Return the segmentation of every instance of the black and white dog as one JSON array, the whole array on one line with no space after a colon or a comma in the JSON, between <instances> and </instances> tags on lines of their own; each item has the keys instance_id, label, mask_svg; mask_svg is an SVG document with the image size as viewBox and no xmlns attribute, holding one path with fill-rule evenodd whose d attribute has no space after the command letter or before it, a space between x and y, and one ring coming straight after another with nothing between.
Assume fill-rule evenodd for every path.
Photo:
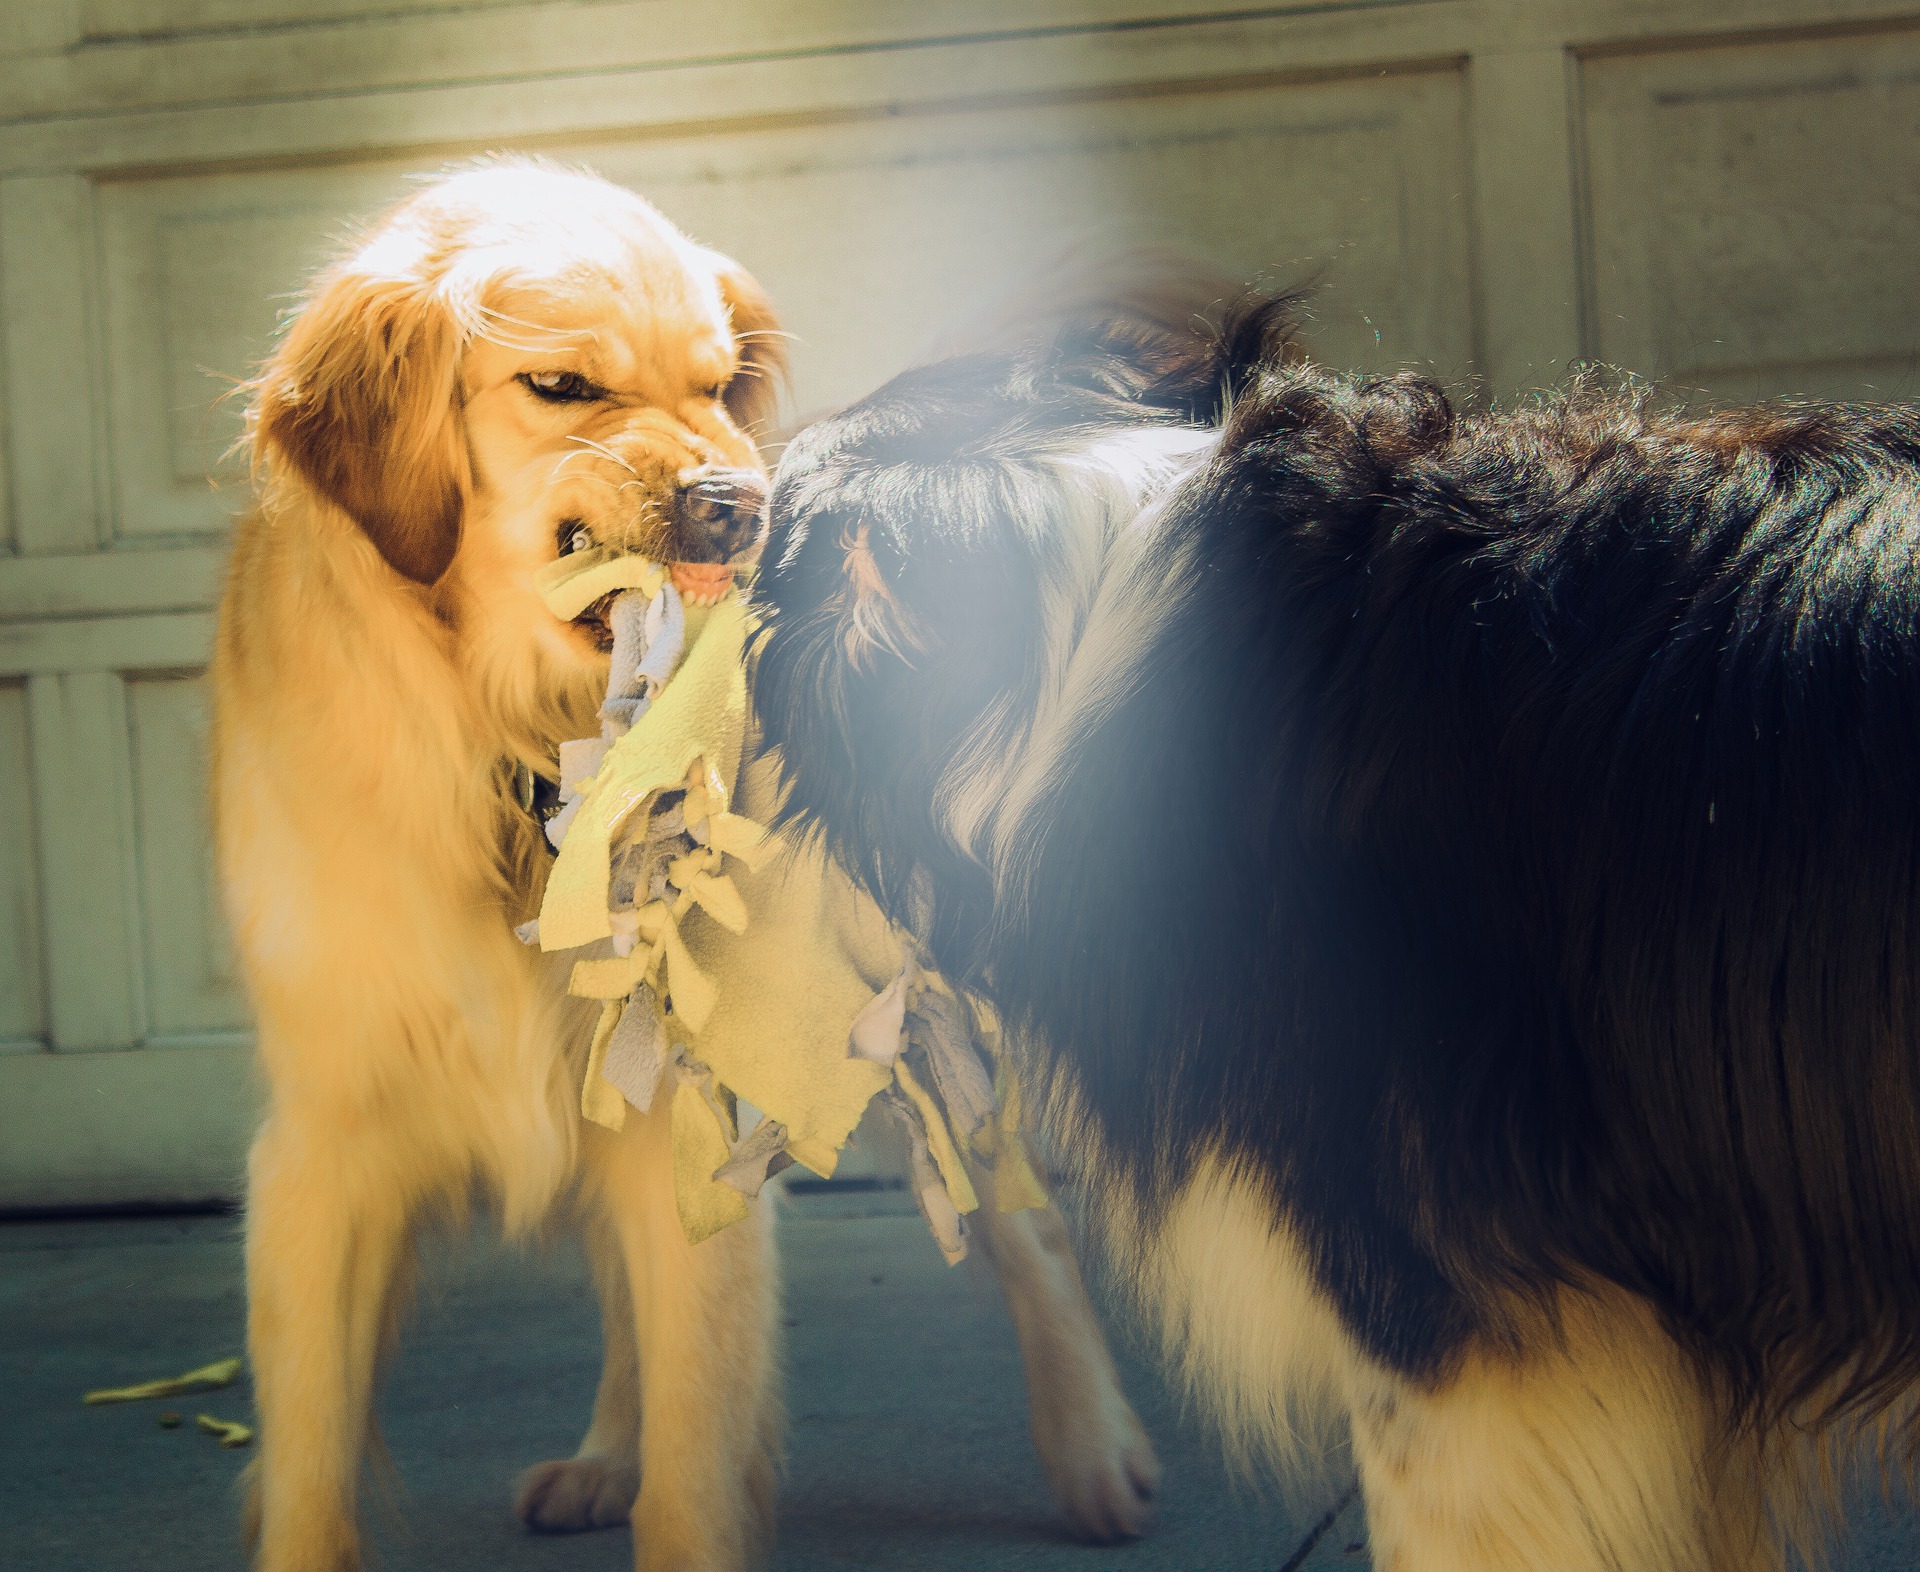
<instances>
[{"instance_id":1,"label":"black and white dog","mask_svg":"<svg viewBox=\"0 0 1920 1572\"><path fill-rule=\"evenodd\" d=\"M1880 1420L1908 1442L1920 1359L1920 413L1807 404L1691 417L1592 389L1498 415L1462 415L1429 380L1333 375L1289 352L1285 302L1262 303L1210 338L1119 320L909 372L790 446L774 491L755 700L790 779L790 804L1023 1043L1051 1125L1184 1370L1243 1441L1282 1447L1315 1412L1348 1418L1378 1567L1402 1572L1725 1572L1773 1566L1807 1525L1822 1446Z\"/></svg>"}]
</instances>

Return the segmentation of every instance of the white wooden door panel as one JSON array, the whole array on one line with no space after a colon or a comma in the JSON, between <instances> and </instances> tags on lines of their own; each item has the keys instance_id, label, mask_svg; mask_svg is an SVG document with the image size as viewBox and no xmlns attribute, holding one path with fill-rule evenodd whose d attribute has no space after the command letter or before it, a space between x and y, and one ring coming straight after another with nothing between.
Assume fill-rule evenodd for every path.
<instances>
[{"instance_id":1,"label":"white wooden door panel","mask_svg":"<svg viewBox=\"0 0 1920 1572\"><path fill-rule=\"evenodd\" d=\"M100 543L102 513L98 471L102 457L96 371L98 354L94 215L91 184L78 175L36 175L0 180L0 340L4 361L13 544L21 552L86 551Z\"/></svg>"},{"instance_id":2,"label":"white wooden door panel","mask_svg":"<svg viewBox=\"0 0 1920 1572\"><path fill-rule=\"evenodd\" d=\"M115 507L113 538L128 544L222 534L247 500L245 456L231 451L242 432L244 397L238 390L270 349L277 325L320 260L333 250L352 218L369 215L403 194L412 165L386 164L270 173L221 173L107 182L98 191Z\"/></svg>"},{"instance_id":3,"label":"white wooden door panel","mask_svg":"<svg viewBox=\"0 0 1920 1572\"><path fill-rule=\"evenodd\" d=\"M1607 361L1720 399L1799 394L1855 399L1903 399L1920 395L1920 312L1914 308L1920 273L1920 29L1639 55L1591 62L1585 74L1594 240L1594 348Z\"/></svg>"},{"instance_id":4,"label":"white wooden door panel","mask_svg":"<svg viewBox=\"0 0 1920 1572\"><path fill-rule=\"evenodd\" d=\"M4 820L0 822L0 1053L38 1050L45 1034L40 907L25 689L18 683L0 684L0 805L4 805Z\"/></svg>"},{"instance_id":5,"label":"white wooden door panel","mask_svg":"<svg viewBox=\"0 0 1920 1572\"><path fill-rule=\"evenodd\" d=\"M247 1026L247 1011L219 901L212 854L207 775L208 694L204 681L196 676L168 675L137 678L127 684L135 792L139 879L144 918L148 1042L203 1038L242 1031Z\"/></svg>"},{"instance_id":6,"label":"white wooden door panel","mask_svg":"<svg viewBox=\"0 0 1920 1572\"><path fill-rule=\"evenodd\" d=\"M39 674L29 678L26 691L46 955L49 1047L62 1052L108 1051L133 1047L146 1035L140 903L135 862L134 806L125 686L117 673L97 670Z\"/></svg>"}]
</instances>

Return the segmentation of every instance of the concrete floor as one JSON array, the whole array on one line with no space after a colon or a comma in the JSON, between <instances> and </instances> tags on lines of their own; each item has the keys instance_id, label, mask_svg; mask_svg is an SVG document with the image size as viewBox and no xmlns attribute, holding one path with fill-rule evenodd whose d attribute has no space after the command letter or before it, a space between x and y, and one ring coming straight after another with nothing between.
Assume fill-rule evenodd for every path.
<instances>
[{"instance_id":1,"label":"concrete floor","mask_svg":"<svg viewBox=\"0 0 1920 1572\"><path fill-rule=\"evenodd\" d=\"M1361 1572L1367 1565L1357 1510L1347 1508L1309 1549L1302 1542L1344 1481L1303 1491L1295 1510L1227 1474L1215 1445L1139 1362L1123 1357L1124 1376L1167 1466L1159 1528L1148 1540L1122 1549L1091 1549L1068 1540L1029 1452L1018 1354L992 1283L964 1268L949 1273L904 1197L884 1194L794 1197L784 1216L791 1456L775 1570L1019 1568L1045 1572ZM235 1480L249 1453L228 1451L190 1427L193 1413L249 1418L246 1386L162 1403L83 1408L82 1390L176 1373L241 1349L243 1297L237 1222L222 1217L0 1224L0 1567L9 1572L215 1572L244 1565L235 1537ZM569 1538L525 1535L508 1514L508 1481L526 1462L571 1452L585 1419L597 1368L597 1313L581 1261L571 1248L531 1257L483 1245L438 1253L381 1404L381 1422L401 1483L390 1504L369 1503L375 1566L416 1571L593 1572L631 1565L625 1529ZM1920 1566L1920 1522L1862 1502L1853 1545L1836 1572L1906 1572ZM184 1411L187 1427L162 1431L154 1420L162 1406Z\"/></svg>"}]
</instances>

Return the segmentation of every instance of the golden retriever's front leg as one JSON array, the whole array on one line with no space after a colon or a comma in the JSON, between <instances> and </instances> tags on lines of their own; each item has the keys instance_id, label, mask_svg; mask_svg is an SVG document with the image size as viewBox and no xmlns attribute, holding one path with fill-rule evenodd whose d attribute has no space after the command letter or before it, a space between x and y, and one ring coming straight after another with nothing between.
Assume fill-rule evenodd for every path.
<instances>
[{"instance_id":1,"label":"golden retriever's front leg","mask_svg":"<svg viewBox=\"0 0 1920 1572\"><path fill-rule=\"evenodd\" d=\"M671 1099L663 1095L649 1114L630 1113L619 1136L589 1135L588 1161L595 1166L606 1212L623 1248L632 1292L641 1397L640 1486L633 1513L635 1563L640 1572L734 1572L762 1560L770 1544L782 1421L777 1386L778 1281L767 1203L755 1203L747 1219L696 1246L688 1244L676 1211L671 1146Z\"/></svg>"},{"instance_id":2,"label":"golden retriever's front leg","mask_svg":"<svg viewBox=\"0 0 1920 1572\"><path fill-rule=\"evenodd\" d=\"M541 1462L526 1470L517 1482L515 1511L528 1528L544 1532L570 1532L610 1527L628 1521L639 1485L640 1388L634 1316L625 1257L617 1231L603 1214L590 1222L582 1235L601 1305L604 1361L589 1426L574 1457Z\"/></svg>"},{"instance_id":3,"label":"golden retriever's front leg","mask_svg":"<svg viewBox=\"0 0 1920 1572\"><path fill-rule=\"evenodd\" d=\"M337 1129L310 1131L286 1111L276 1110L256 1138L250 1157L246 1249L250 1354L260 1426L260 1447L247 1516L258 1537L259 1572L348 1572L361 1566L354 1494L366 1438L374 1378L409 1237L405 1193L397 1172L363 1142L343 1146Z\"/></svg>"},{"instance_id":4,"label":"golden retriever's front leg","mask_svg":"<svg viewBox=\"0 0 1920 1572\"><path fill-rule=\"evenodd\" d=\"M1024 1361L1033 1441L1051 1488L1076 1528L1091 1541L1111 1542L1140 1536L1151 1525L1153 1496L1162 1472L1152 1446L1121 1390L1115 1368L1083 1284L1063 1220L1055 1207L1001 1214L993 1209L989 1180L978 1233L1005 1295Z\"/></svg>"}]
</instances>

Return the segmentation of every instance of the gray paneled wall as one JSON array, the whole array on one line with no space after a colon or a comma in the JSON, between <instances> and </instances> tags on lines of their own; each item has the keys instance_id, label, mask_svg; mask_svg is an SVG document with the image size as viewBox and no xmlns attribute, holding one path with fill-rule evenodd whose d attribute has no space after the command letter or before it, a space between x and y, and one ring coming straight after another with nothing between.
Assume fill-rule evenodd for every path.
<instances>
[{"instance_id":1,"label":"gray paneled wall","mask_svg":"<svg viewBox=\"0 0 1920 1572\"><path fill-rule=\"evenodd\" d=\"M8 808L4 834L0 834L0 1053L37 1051L45 1047L46 1023L39 892L25 686L17 682L0 685L0 800Z\"/></svg>"},{"instance_id":2,"label":"gray paneled wall","mask_svg":"<svg viewBox=\"0 0 1920 1572\"><path fill-rule=\"evenodd\" d=\"M235 387L264 352L291 293L350 223L406 190L408 176L487 149L524 148L597 166L760 274L797 333L795 405L802 413L854 397L923 349L934 334L1075 244L1169 238L1269 280L1320 279L1312 332L1319 353L1348 365L1429 367L1478 398L1549 384L1587 355L1722 397L1794 392L1905 397L1920 361L1910 282L1920 223L1920 14L1873 0L1352 0L1227 9L1172 0L933 0L715 6L677 0L71 0L0 8L0 965L0 1205L216 1196L236 1190L251 1111L246 1023L212 887L204 800L205 662L228 518L246 502Z\"/></svg>"},{"instance_id":3,"label":"gray paneled wall","mask_svg":"<svg viewBox=\"0 0 1920 1572\"><path fill-rule=\"evenodd\" d=\"M1605 359L1724 398L1750 398L1783 391L1847 398L1907 399L1920 394L1920 315L1914 308L1916 246L1920 239L1920 30L1889 30L1595 59L1584 72L1593 244L1592 350Z\"/></svg>"}]
</instances>

